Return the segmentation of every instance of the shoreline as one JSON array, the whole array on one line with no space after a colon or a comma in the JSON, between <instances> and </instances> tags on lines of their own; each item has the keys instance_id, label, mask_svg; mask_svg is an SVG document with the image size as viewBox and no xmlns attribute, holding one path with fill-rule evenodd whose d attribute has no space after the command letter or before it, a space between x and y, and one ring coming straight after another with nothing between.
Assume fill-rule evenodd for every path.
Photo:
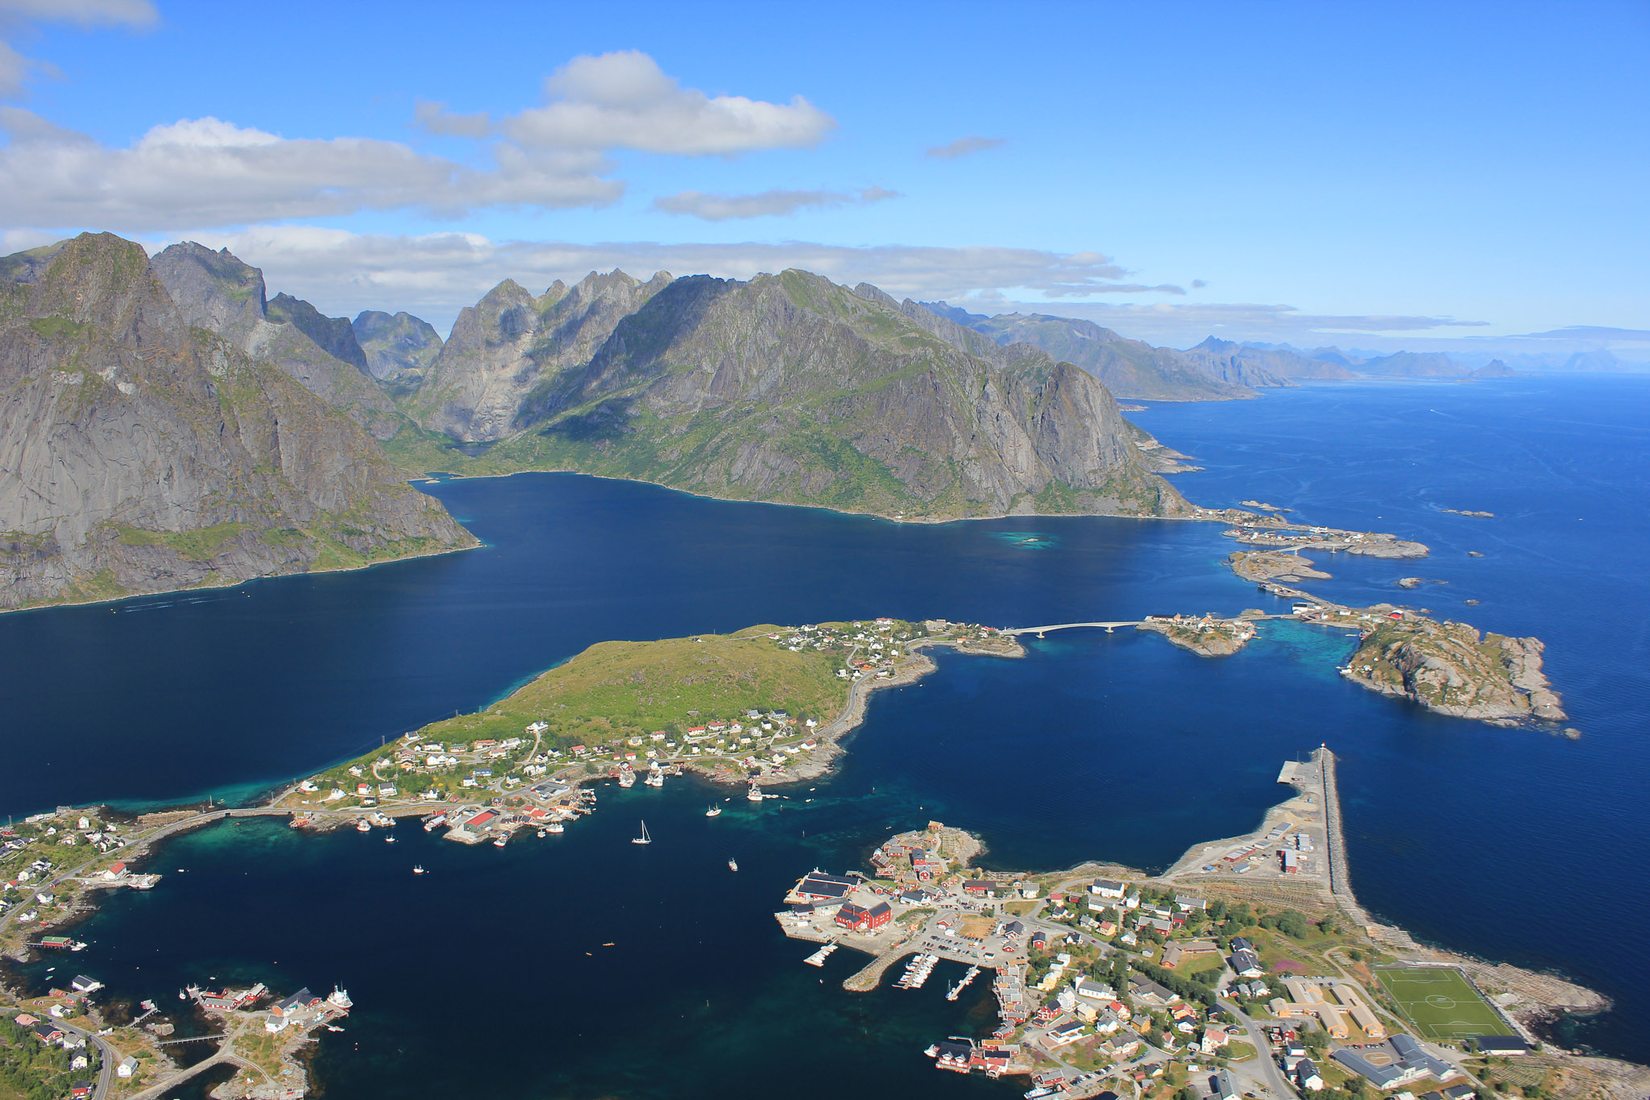
<instances>
[{"instance_id":1,"label":"shoreline","mask_svg":"<svg viewBox=\"0 0 1650 1100\"><path fill-rule=\"evenodd\" d=\"M0 608L0 616L72 608L79 608L118 604L132 600L160 596L182 596L194 593L226 591L259 582L306 576L320 576L358 572L399 563L466 552L484 548L487 544L459 525L474 540L471 544L436 550L422 551L356 565L330 567L321 569L306 569L283 573L273 573L218 583L205 583L183 588L163 589L89 600L58 601L17 607Z\"/></svg>"}]
</instances>

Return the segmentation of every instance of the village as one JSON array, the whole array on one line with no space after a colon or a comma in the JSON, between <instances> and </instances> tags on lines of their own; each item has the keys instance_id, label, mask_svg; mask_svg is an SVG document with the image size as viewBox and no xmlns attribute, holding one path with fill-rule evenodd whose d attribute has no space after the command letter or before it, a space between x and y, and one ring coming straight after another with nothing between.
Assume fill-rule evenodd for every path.
<instances>
[{"instance_id":1,"label":"village","mask_svg":"<svg viewBox=\"0 0 1650 1100\"><path fill-rule=\"evenodd\" d=\"M424 828L459 843L504 846L524 832L540 838L561 833L596 806L595 782L662 787L668 779L690 771L714 782L744 788L742 796L751 802L780 797L763 787L796 783L824 774L840 750L835 742L862 720L865 695L874 688L911 682L934 667L920 651L935 644L1010 657L1024 653L1019 644L990 627L933 620L918 624L884 618L849 623L810 625L766 632L762 638L782 654L820 654L833 661L832 677L842 685L838 712L806 715L752 705L727 714L684 713L660 729L627 731L615 740L592 743L576 740L541 716L524 725L518 734L467 741L429 739L415 731L352 763L302 781L275 800L274 807L293 811L293 828L391 829L399 818L419 817Z\"/></svg>"},{"instance_id":2,"label":"village","mask_svg":"<svg viewBox=\"0 0 1650 1100\"><path fill-rule=\"evenodd\" d=\"M1406 1012L1429 1024L1424 1001L1405 1001L1403 983L1442 980L1383 951L1340 909L1310 919L1292 905L1238 900L1264 895L1303 902L1329 892L1336 839L1320 791L1334 780L1319 759L1289 763L1280 777L1300 793L1277 809L1254 835L1200 846L1160 877L1095 864L1059 874L1002 874L974 866L981 845L967 833L939 824L892 837L871 854L869 871L837 874L815 869L796 880L776 918L786 936L820 945L804 962L823 967L840 947L873 957L843 982L847 990L868 991L903 963L897 987L920 990L943 962L968 968L942 983L953 1000L977 978L989 980L1000 1025L984 1038L940 1037L926 1050L941 1070L1030 1077L1026 1097L1133 1097L1188 1100L1382 1093L1399 1100L1467 1100L1491 1093L1477 1073L1490 1055L1502 1059L1532 1051L1531 1038L1485 1000L1465 974L1445 974L1463 1005L1483 1013L1480 1034L1423 1032Z\"/></svg>"}]
</instances>

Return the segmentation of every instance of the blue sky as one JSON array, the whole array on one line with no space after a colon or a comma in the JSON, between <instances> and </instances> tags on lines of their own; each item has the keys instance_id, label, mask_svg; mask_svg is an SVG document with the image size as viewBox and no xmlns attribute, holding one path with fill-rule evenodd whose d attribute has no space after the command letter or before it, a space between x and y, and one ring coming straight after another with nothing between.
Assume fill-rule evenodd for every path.
<instances>
[{"instance_id":1,"label":"blue sky","mask_svg":"<svg viewBox=\"0 0 1650 1100\"><path fill-rule=\"evenodd\" d=\"M1096 319L1128 334L1185 346L1208 335L1364 346L1426 346L1459 338L1494 347L1645 349L1650 320L1650 103L1642 68L1650 43L1650 4L1232 4L655 5L290 3L275 8L137 0L0 0L0 243L22 248L84 228L113 229L154 247L184 237L228 247L328 312L407 307L445 328L458 308L507 275L533 288L598 267L740 275L796 265L920 298L945 297L988 312L1020 305Z\"/></svg>"}]
</instances>

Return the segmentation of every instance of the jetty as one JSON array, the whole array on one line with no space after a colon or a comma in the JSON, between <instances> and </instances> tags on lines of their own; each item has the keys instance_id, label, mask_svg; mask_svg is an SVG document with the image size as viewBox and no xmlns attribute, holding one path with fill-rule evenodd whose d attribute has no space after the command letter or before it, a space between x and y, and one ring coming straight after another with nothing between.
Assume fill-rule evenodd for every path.
<instances>
[{"instance_id":1,"label":"jetty","mask_svg":"<svg viewBox=\"0 0 1650 1100\"><path fill-rule=\"evenodd\" d=\"M829 956L837 950L839 945L834 942L828 942L804 960L806 964L817 967L822 967Z\"/></svg>"}]
</instances>

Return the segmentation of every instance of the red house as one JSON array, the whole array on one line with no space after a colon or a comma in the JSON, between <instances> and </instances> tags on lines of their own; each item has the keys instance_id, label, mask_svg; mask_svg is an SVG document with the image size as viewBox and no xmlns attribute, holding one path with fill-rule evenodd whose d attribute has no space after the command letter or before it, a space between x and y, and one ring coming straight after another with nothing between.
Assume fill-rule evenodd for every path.
<instances>
[{"instance_id":1,"label":"red house","mask_svg":"<svg viewBox=\"0 0 1650 1100\"><path fill-rule=\"evenodd\" d=\"M873 906L866 907L851 903L843 904L834 918L836 925L856 931L875 931L890 922L892 918L892 910L886 902L880 902Z\"/></svg>"}]
</instances>

